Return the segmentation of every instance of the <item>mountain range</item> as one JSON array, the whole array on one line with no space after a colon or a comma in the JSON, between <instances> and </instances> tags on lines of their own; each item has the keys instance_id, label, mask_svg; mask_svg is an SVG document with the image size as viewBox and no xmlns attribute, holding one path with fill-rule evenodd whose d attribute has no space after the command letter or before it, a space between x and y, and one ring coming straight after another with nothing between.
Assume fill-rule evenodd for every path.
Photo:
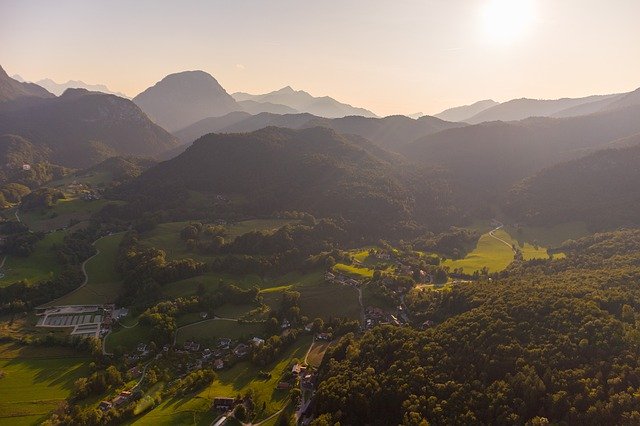
<instances>
[{"instance_id":1,"label":"mountain range","mask_svg":"<svg viewBox=\"0 0 640 426\"><path fill-rule=\"evenodd\" d=\"M4 104L10 101L38 98L52 98L54 95L38 85L32 83L20 82L8 76L4 69L0 66L0 104Z\"/></svg>"},{"instance_id":2,"label":"mountain range","mask_svg":"<svg viewBox=\"0 0 640 426\"><path fill-rule=\"evenodd\" d=\"M44 88L54 95L59 96L66 90L70 88L79 88L86 89L90 91L96 91L108 94L116 95L124 98L128 98L124 93L111 91L106 85L100 84L88 84L79 80L70 80L65 83L58 83L49 78L45 78L37 81L34 83ZM22 82L27 82L18 74L12 76L13 79Z\"/></svg>"},{"instance_id":3,"label":"mountain range","mask_svg":"<svg viewBox=\"0 0 640 426\"><path fill-rule=\"evenodd\" d=\"M232 96L239 102L252 101L262 103L267 103L286 106L293 109L291 112L307 113L326 118L340 118L351 115L369 117L377 117L377 115L367 109L355 107L344 103L339 102L329 96L319 97L315 97L304 91L300 90L294 90L289 85L281 89L266 94L258 95L252 95L247 93L239 92L233 93ZM273 112L271 111L260 111L263 112Z\"/></svg>"},{"instance_id":4,"label":"mountain range","mask_svg":"<svg viewBox=\"0 0 640 426\"><path fill-rule=\"evenodd\" d=\"M449 121L463 122L471 124L493 121L517 121L532 117L552 117L559 118L580 116L618 108L624 106L639 105L640 100L638 95L634 95L635 92L605 95L596 95L580 98L565 98L554 100L521 98L500 103L490 100L480 101L470 105L451 108L433 116Z\"/></svg>"},{"instance_id":5,"label":"mountain range","mask_svg":"<svg viewBox=\"0 0 640 426\"><path fill-rule=\"evenodd\" d=\"M177 137L186 144L208 133L227 133L250 132L269 126L285 127L295 129L301 129L319 126L332 129L339 133L357 135L365 138L379 146L393 151L398 150L401 146L412 142L421 137L447 129L464 126L464 124L447 122L430 116L424 116L418 119L414 119L404 116L390 116L382 118L377 118L357 116L350 116L332 119L315 116L307 113L299 114L287 114L283 115L264 113L253 115L241 112L234 112L222 117L208 118L195 123L175 133Z\"/></svg>"}]
</instances>

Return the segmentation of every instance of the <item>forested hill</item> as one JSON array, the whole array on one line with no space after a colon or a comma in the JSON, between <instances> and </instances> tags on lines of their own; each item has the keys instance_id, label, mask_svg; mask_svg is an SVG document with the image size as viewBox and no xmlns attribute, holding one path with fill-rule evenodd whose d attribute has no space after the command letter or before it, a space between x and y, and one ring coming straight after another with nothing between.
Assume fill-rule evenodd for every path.
<instances>
[{"instance_id":1,"label":"forested hill","mask_svg":"<svg viewBox=\"0 0 640 426\"><path fill-rule=\"evenodd\" d=\"M592 236L569 244L564 249L568 256L566 260L538 260L515 266L498 280L453 285L450 291L421 291L407 300L409 310L423 320L431 320L436 324L425 331L387 326L375 328L359 339L346 338L333 348L323 361L321 382L317 392L315 425L340 423L381 425L464 424L524 425L567 424L638 424L637 394L640 383L640 286L640 268L636 260L640 257L640 230L629 230Z\"/></svg>"},{"instance_id":2,"label":"forested hill","mask_svg":"<svg viewBox=\"0 0 640 426\"><path fill-rule=\"evenodd\" d=\"M525 180L511 190L505 208L512 217L519 221L539 225L550 225L570 221L583 221L598 229L609 229L623 225L640 225L640 145L624 148L602 150L577 160L560 164L544 170Z\"/></svg>"},{"instance_id":3,"label":"forested hill","mask_svg":"<svg viewBox=\"0 0 640 426\"><path fill-rule=\"evenodd\" d=\"M401 152L413 160L421 164L442 166L451 171L459 180L475 190L483 190L494 193L498 190L505 190L518 181L546 167L580 157L595 149L604 148L611 142L640 132L640 105L579 117L558 119L550 118L534 118L516 122L493 122L447 130L427 136L405 147Z\"/></svg>"},{"instance_id":4,"label":"forested hill","mask_svg":"<svg viewBox=\"0 0 640 426\"><path fill-rule=\"evenodd\" d=\"M408 216L412 206L409 194L395 173L389 158L383 159L372 154L377 148L365 149L369 143L359 138L353 141L328 129L314 128L299 131L279 128L266 128L249 134L210 134L199 139L181 155L152 168L130 184L123 187L122 192L129 198L146 197L160 209L178 206L194 192L210 196L215 195L228 201L228 208L249 214L269 214L277 211L294 210L304 211L321 216L341 216L348 219L381 223L398 221Z\"/></svg>"},{"instance_id":5,"label":"forested hill","mask_svg":"<svg viewBox=\"0 0 640 426\"><path fill-rule=\"evenodd\" d=\"M69 167L89 167L106 158L117 155L153 156L177 145L177 140L162 128L156 125L130 100L97 92L90 92L84 89L68 89L61 97L50 99L43 99L36 104L0 114L0 134L13 134L21 136L46 153L50 162Z\"/></svg>"}]
</instances>

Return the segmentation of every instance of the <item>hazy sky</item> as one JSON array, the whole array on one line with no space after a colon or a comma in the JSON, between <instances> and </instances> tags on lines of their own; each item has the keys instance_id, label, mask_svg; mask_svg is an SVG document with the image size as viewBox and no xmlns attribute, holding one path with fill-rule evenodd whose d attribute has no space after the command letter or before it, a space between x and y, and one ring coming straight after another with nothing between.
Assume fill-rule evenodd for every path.
<instances>
[{"instance_id":1,"label":"hazy sky","mask_svg":"<svg viewBox=\"0 0 640 426\"><path fill-rule=\"evenodd\" d=\"M640 0L325 0L319 1L285 0L170 1L150 0L55 0L0 0L0 63L6 71L32 81L48 77L60 82L74 79L103 84L132 97L167 74L181 70L202 69L212 74L230 92L264 93L287 85L371 109L378 114L411 113L435 113L445 108L489 98L500 101L519 97L554 98L626 91L640 87Z\"/></svg>"}]
</instances>

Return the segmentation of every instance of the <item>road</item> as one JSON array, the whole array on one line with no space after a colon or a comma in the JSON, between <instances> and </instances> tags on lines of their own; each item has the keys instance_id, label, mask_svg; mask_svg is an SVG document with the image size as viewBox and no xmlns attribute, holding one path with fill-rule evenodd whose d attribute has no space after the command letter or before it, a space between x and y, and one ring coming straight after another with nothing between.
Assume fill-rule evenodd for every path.
<instances>
[{"instance_id":1,"label":"road","mask_svg":"<svg viewBox=\"0 0 640 426\"><path fill-rule=\"evenodd\" d=\"M81 265L81 269L84 276L83 282L80 286L60 297L52 301L46 303L38 307L45 307L45 305L50 305L54 304L58 301L78 291L82 288L85 287L88 282L89 278L88 274L86 271L86 266L87 262L94 258L96 256L100 254L99 249L96 249L96 253L84 261ZM95 240L92 244L95 248L95 245L98 241L107 236L103 236ZM103 296L92 289L91 291L95 294L99 296Z\"/></svg>"},{"instance_id":2,"label":"road","mask_svg":"<svg viewBox=\"0 0 640 426\"><path fill-rule=\"evenodd\" d=\"M498 237L494 234L497 231L503 228L504 226L501 222L496 222L500 224L498 226L489 232L489 235L493 238L501 242L509 247L514 253L515 255L516 251L511 244L505 240Z\"/></svg>"}]
</instances>

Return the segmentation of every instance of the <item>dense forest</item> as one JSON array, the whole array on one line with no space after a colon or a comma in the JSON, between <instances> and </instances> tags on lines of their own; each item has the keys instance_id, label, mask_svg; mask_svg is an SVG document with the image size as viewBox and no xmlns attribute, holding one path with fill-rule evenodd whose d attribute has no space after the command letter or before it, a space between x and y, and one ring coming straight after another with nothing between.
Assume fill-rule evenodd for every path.
<instances>
[{"instance_id":1,"label":"dense forest","mask_svg":"<svg viewBox=\"0 0 640 426\"><path fill-rule=\"evenodd\" d=\"M515 264L495 280L455 285L448 291L421 291L408 301L409 308L418 316L435 324L423 331L387 326L370 330L362 338L346 337L324 359L322 369L323 380L318 389L315 411L319 415L314 424L470 424L637 424L640 420L637 404L640 375L638 360L640 348L640 292L636 284L640 278L640 230L624 230L568 242L563 248L569 256L563 261L539 260Z\"/></svg>"}]
</instances>

